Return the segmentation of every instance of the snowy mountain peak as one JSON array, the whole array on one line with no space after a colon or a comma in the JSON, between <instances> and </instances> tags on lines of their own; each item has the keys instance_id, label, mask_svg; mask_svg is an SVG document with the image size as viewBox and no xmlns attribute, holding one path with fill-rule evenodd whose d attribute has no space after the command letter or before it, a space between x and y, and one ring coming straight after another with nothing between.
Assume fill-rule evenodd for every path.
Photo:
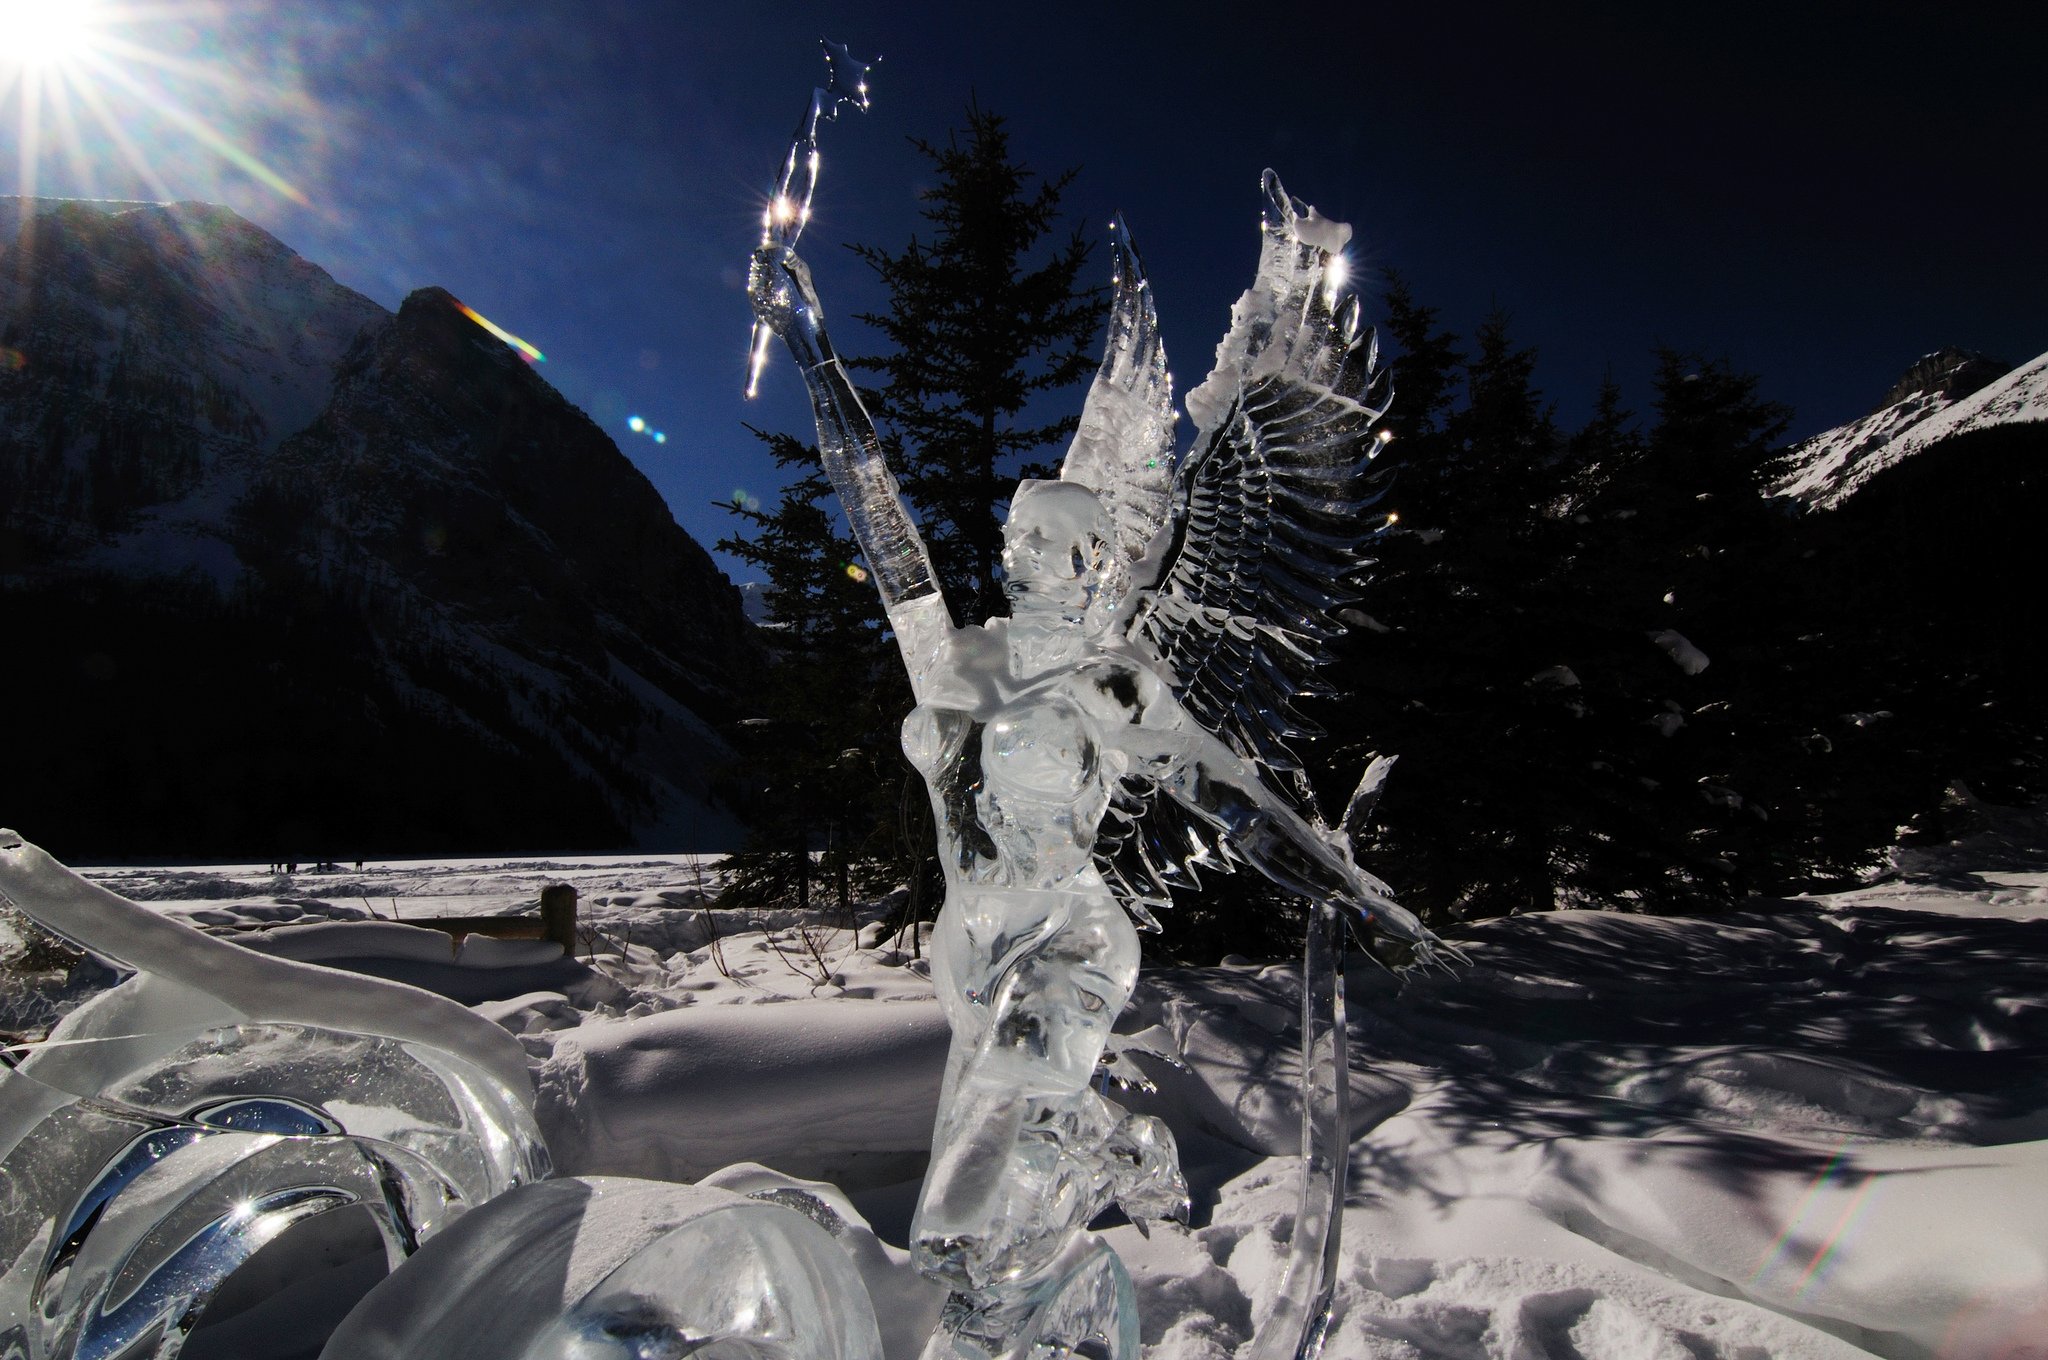
<instances>
[{"instance_id":1,"label":"snowy mountain peak","mask_svg":"<svg viewBox=\"0 0 2048 1360\"><path fill-rule=\"evenodd\" d=\"M21 353L26 370L90 367L87 391L107 407L142 406L127 413L177 419L181 396L221 394L194 424L205 426L196 456L203 462L244 443L266 452L311 423L327 402L334 367L362 330L389 317L381 305L345 287L261 228L225 207L195 202L161 204L0 198L0 260L33 251L29 267L0 271L0 316L8 317L9 348ZM148 396L133 390L137 373L148 373L164 389Z\"/></svg>"},{"instance_id":2,"label":"snowy mountain peak","mask_svg":"<svg viewBox=\"0 0 2048 1360\"><path fill-rule=\"evenodd\" d=\"M1977 352L1954 347L1944 347L1919 358L1893 386L1884 398L1884 405L1893 405L1919 394L1941 395L1952 401L1965 398L2010 372L2013 365Z\"/></svg>"},{"instance_id":3,"label":"snowy mountain peak","mask_svg":"<svg viewBox=\"0 0 2048 1360\"><path fill-rule=\"evenodd\" d=\"M1941 441L1966 432L1998 425L2048 421L2048 353L2014 369L1972 351L1943 348L1916 361L1887 395L1887 404L1859 420L1812 437L1791 447L1778 463L1769 490L1772 495L1803 501L1813 510L1838 507L1877 474Z\"/></svg>"}]
</instances>

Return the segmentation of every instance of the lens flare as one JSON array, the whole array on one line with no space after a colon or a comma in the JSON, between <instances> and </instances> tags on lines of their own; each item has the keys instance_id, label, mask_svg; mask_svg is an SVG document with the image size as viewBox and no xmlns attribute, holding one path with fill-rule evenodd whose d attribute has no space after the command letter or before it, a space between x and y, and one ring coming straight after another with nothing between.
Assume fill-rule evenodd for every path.
<instances>
[{"instance_id":1,"label":"lens flare","mask_svg":"<svg viewBox=\"0 0 2048 1360\"><path fill-rule=\"evenodd\" d=\"M642 416L636 414L628 417L626 423L629 430L636 435L644 435L657 444L666 444L667 436L665 432L653 426Z\"/></svg>"},{"instance_id":2,"label":"lens flare","mask_svg":"<svg viewBox=\"0 0 2048 1360\"><path fill-rule=\"evenodd\" d=\"M1769 1248L1749 1281L1754 1287L1781 1262L1821 1195L1832 1186L1844 1189L1850 1174L1842 1165L1852 1143L1846 1138L1820 1169L1788 1217L1783 1230ZM1830 1262L1873 1191L1884 1176L1866 1172L1801 1268L1795 1260L1786 1264L1800 1271L1794 1297L1803 1297Z\"/></svg>"},{"instance_id":3,"label":"lens flare","mask_svg":"<svg viewBox=\"0 0 2048 1360\"><path fill-rule=\"evenodd\" d=\"M869 574L861 565L854 563L847 563L845 567L846 575L857 583L864 583L869 579Z\"/></svg>"},{"instance_id":4,"label":"lens flare","mask_svg":"<svg viewBox=\"0 0 2048 1360\"><path fill-rule=\"evenodd\" d=\"M545 362L545 355L532 345L498 326L459 300L454 303L458 311L489 333L515 350L530 364Z\"/></svg>"},{"instance_id":5,"label":"lens flare","mask_svg":"<svg viewBox=\"0 0 2048 1360\"><path fill-rule=\"evenodd\" d=\"M1837 1249L1847 1231L1862 1208L1868 1195L1883 1177L1875 1174L1867 1174L1825 1239L1813 1254L1800 1281L1798 1295L1803 1297Z\"/></svg>"},{"instance_id":6,"label":"lens flare","mask_svg":"<svg viewBox=\"0 0 2048 1360\"><path fill-rule=\"evenodd\" d=\"M27 365L27 358L23 353L17 350L5 347L0 347L0 372L11 372L23 370Z\"/></svg>"}]
</instances>

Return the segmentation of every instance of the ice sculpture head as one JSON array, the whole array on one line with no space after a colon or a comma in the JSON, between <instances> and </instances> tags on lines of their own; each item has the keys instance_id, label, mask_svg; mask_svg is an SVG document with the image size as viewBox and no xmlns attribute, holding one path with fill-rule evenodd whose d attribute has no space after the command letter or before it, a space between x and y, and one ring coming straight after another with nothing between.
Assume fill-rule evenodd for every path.
<instances>
[{"instance_id":1,"label":"ice sculpture head","mask_svg":"<svg viewBox=\"0 0 2048 1360\"><path fill-rule=\"evenodd\" d=\"M1075 482L1025 480L1013 496L1004 534L1002 566L1013 622L1027 626L1076 628L1093 638L1106 632L1129 588L1129 567L1118 550L1114 520L1095 492Z\"/></svg>"}]
</instances>

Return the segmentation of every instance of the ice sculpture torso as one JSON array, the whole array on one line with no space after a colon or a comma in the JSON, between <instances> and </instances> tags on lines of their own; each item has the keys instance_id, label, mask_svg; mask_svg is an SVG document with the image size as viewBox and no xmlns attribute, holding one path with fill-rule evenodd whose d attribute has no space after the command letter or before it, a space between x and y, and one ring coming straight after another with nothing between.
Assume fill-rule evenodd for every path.
<instances>
[{"instance_id":1,"label":"ice sculpture torso","mask_svg":"<svg viewBox=\"0 0 2048 1360\"><path fill-rule=\"evenodd\" d=\"M943 856L950 877L964 885L1060 890L1084 881L1101 890L1101 877L1093 872L1097 828L1109 807L1115 782L1146 764L1127 737L1165 693L1163 683L1142 666L1101 657L1071 669L1024 679L1005 674L989 707L969 710L942 702L920 704L903 723L903 747L908 760L929 781L940 816Z\"/></svg>"}]
</instances>

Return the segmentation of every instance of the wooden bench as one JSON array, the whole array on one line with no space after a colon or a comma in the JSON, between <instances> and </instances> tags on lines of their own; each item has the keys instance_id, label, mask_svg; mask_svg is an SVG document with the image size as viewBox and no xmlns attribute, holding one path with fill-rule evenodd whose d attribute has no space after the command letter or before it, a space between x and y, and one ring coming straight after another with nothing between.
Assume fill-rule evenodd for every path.
<instances>
[{"instance_id":1,"label":"wooden bench","mask_svg":"<svg viewBox=\"0 0 2048 1360\"><path fill-rule=\"evenodd\" d=\"M577 891L571 884L557 883L542 890L539 915L470 916L404 919L404 924L442 931L453 936L458 943L463 936L474 934L503 939L539 939L560 943L565 956L573 956L576 947Z\"/></svg>"}]
</instances>

